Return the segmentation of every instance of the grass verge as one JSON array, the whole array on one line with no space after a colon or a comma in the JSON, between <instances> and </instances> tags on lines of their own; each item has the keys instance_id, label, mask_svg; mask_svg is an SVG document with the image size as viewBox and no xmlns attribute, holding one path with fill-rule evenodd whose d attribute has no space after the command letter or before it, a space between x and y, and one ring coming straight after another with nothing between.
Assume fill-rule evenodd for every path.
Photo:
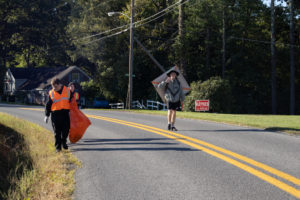
<instances>
[{"instance_id":1,"label":"grass verge","mask_svg":"<svg viewBox=\"0 0 300 200\"><path fill-rule=\"evenodd\" d=\"M254 127L259 128L270 131L280 132L284 132L292 135L296 135L300 136L300 115L262 115L230 114L221 114L211 113L189 112L177 112L177 118L185 118L202 120L211 121L230 124L242 126ZM167 116L167 111L140 110L130 110L132 112L147 114L163 115ZM129 111L129 110L122 110L125 111ZM121 109L117 111L122 111Z\"/></svg>"},{"instance_id":2,"label":"grass verge","mask_svg":"<svg viewBox=\"0 0 300 200\"><path fill-rule=\"evenodd\" d=\"M2 113L0 113L0 180L1 184L0 189L0 199L15 200L20 199L33 200L48 199L46 200L67 199L72 199L72 195L75 187L74 174L75 170L80 164L76 158L68 151L64 151L63 153L55 153L53 133L33 123Z\"/></svg>"}]
</instances>

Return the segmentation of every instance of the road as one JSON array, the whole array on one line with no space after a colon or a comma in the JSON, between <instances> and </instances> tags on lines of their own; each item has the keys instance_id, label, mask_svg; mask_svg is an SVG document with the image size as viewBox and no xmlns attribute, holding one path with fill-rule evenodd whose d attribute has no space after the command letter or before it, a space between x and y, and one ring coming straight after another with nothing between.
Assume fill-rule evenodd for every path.
<instances>
[{"instance_id":1,"label":"road","mask_svg":"<svg viewBox=\"0 0 300 200\"><path fill-rule=\"evenodd\" d=\"M78 169L75 176L76 184L74 199L79 200L86 199L93 200L97 199L112 200L137 200L148 199L175 200L183 199L187 200L234 199L276 200L291 199L300 199L300 137L292 136L250 128L196 120L178 119L176 123L179 132L170 132L166 130L166 116L159 116L116 111L104 111L84 110L85 114L89 117L92 123L84 136L78 143L70 145L70 149L82 163L82 168ZM44 113L40 107L29 107L0 104L0 112L5 112L28 120L41 125L46 128L52 130L49 124L43 123Z\"/></svg>"}]
</instances>

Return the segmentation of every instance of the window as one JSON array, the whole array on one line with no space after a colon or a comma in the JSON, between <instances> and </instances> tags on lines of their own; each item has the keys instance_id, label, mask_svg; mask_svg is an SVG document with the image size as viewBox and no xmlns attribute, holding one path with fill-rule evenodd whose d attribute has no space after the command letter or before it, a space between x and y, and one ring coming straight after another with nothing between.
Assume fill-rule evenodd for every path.
<instances>
[{"instance_id":1,"label":"window","mask_svg":"<svg viewBox=\"0 0 300 200\"><path fill-rule=\"evenodd\" d=\"M73 72L71 75L71 81L76 82L80 82L80 74L77 72Z\"/></svg>"}]
</instances>

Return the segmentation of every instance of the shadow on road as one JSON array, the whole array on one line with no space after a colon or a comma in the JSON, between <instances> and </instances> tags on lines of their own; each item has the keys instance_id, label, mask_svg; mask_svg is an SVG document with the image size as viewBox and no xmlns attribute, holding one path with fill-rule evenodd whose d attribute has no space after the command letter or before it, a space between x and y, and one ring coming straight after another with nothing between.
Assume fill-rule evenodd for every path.
<instances>
[{"instance_id":1,"label":"shadow on road","mask_svg":"<svg viewBox=\"0 0 300 200\"><path fill-rule=\"evenodd\" d=\"M74 148L76 149L71 149L71 152L84 151L199 151L199 150L188 148Z\"/></svg>"},{"instance_id":2,"label":"shadow on road","mask_svg":"<svg viewBox=\"0 0 300 200\"><path fill-rule=\"evenodd\" d=\"M80 143L72 144L70 145L71 149L72 152L85 151L200 151L198 150L185 147L119 147L111 148L113 147L104 148L103 145L107 146L112 145L176 145L179 143L169 142L153 142L151 141L165 140L173 141L175 140L164 138L142 138L124 139L120 138L122 139L84 139L79 142ZM95 146L98 145L102 147L96 148ZM89 146L93 146L91 148L87 147ZM81 147L84 146L84 148Z\"/></svg>"},{"instance_id":3,"label":"shadow on road","mask_svg":"<svg viewBox=\"0 0 300 200\"><path fill-rule=\"evenodd\" d=\"M297 135L300 135L300 129L293 128L283 127L269 127L263 130L269 131L282 132L289 132L293 133Z\"/></svg>"},{"instance_id":4,"label":"shadow on road","mask_svg":"<svg viewBox=\"0 0 300 200\"><path fill-rule=\"evenodd\" d=\"M165 138L122 138L118 139L83 139L79 141L85 143L103 142L121 142L132 141L130 142L137 141L148 141L165 140L169 140L173 141L173 140Z\"/></svg>"},{"instance_id":5,"label":"shadow on road","mask_svg":"<svg viewBox=\"0 0 300 200\"><path fill-rule=\"evenodd\" d=\"M190 131L197 132L260 132L265 130L261 129L235 129L219 130L204 130L199 129L197 130L177 130L180 132L186 132Z\"/></svg>"},{"instance_id":6,"label":"shadow on road","mask_svg":"<svg viewBox=\"0 0 300 200\"><path fill-rule=\"evenodd\" d=\"M289 132L296 135L300 135L300 129L293 128L281 127L270 127L263 129L236 129L218 130L205 130L201 129L195 130L177 130L180 132L261 132L265 131L278 132Z\"/></svg>"}]
</instances>

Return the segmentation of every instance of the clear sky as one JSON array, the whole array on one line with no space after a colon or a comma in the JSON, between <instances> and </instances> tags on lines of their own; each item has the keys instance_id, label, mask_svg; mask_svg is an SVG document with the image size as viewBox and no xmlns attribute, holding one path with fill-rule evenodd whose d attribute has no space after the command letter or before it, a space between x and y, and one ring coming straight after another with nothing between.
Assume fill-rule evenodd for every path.
<instances>
[{"instance_id":1,"label":"clear sky","mask_svg":"<svg viewBox=\"0 0 300 200\"><path fill-rule=\"evenodd\" d=\"M282 3L278 0L275 0L275 5L279 5L286 6L288 5L285 3L286 2ZM271 0L262 0L264 4L268 5L269 7L270 5Z\"/></svg>"}]
</instances>

